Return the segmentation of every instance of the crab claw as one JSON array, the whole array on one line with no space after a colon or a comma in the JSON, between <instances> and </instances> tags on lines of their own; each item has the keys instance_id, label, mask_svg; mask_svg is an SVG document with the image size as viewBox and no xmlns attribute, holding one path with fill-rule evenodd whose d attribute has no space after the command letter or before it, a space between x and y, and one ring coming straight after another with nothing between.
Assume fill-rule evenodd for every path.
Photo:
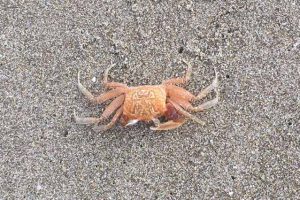
<instances>
[{"instance_id":1,"label":"crab claw","mask_svg":"<svg viewBox=\"0 0 300 200\"><path fill-rule=\"evenodd\" d=\"M127 124L124 126L131 126L136 124L139 120L135 119L133 120L129 120Z\"/></svg>"},{"instance_id":2,"label":"crab claw","mask_svg":"<svg viewBox=\"0 0 300 200\"><path fill-rule=\"evenodd\" d=\"M154 131L161 130L169 130L177 128L183 124L184 124L186 120L176 121L170 120L166 122L162 123L159 123L159 121L155 120L155 122L154 122L156 126L153 126L149 128L152 130L156 130Z\"/></svg>"}]
</instances>

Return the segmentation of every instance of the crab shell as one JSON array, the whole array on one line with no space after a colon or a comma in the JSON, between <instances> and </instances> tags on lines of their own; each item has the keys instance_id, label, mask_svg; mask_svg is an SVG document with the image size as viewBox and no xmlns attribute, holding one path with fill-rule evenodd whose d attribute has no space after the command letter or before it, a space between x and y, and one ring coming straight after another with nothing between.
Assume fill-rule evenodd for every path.
<instances>
[{"instance_id":1,"label":"crab shell","mask_svg":"<svg viewBox=\"0 0 300 200\"><path fill-rule=\"evenodd\" d=\"M126 93L124 102L123 107L123 113L122 117L126 125L130 120L146 121L150 121L154 118L157 118L163 115L167 110L166 102L167 96L165 89L161 86L141 86L137 87L133 87Z\"/></svg>"}]
</instances>

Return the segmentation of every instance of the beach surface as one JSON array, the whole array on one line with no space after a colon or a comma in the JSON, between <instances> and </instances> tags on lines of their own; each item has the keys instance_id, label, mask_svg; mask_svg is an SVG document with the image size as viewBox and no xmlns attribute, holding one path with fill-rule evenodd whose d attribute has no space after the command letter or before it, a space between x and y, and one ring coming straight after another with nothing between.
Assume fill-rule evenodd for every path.
<instances>
[{"instance_id":1,"label":"beach surface","mask_svg":"<svg viewBox=\"0 0 300 200\"><path fill-rule=\"evenodd\" d=\"M53 1L40 1L3 1L0 6L0 199L201 199L298 199L300 191L300 25L300 1L184 1L164 1L158 0L136 1ZM132 86L160 84L163 80L184 75L187 66L182 62L183 58L193 66L193 73L190 82L183 87L196 94L210 84L214 78L214 68L218 72L220 99L217 106L195 115L207 123L203 126L190 120L178 129L156 133L148 128L153 124L141 123L125 128L118 124L107 132L97 133L89 126L75 124L73 116L74 109L80 117L100 116L109 102L93 107L77 89L77 72L81 71L81 83L95 95L106 92L101 83L105 69L114 64L108 79ZM214 92L205 99L195 102L195 106L215 97Z\"/></svg>"}]
</instances>

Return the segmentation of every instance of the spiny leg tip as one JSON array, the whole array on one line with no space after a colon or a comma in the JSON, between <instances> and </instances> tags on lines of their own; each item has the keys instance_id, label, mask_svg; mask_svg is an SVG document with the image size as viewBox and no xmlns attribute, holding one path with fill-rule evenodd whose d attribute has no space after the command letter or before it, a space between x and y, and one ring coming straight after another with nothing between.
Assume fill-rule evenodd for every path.
<instances>
[{"instance_id":1,"label":"spiny leg tip","mask_svg":"<svg viewBox=\"0 0 300 200\"><path fill-rule=\"evenodd\" d=\"M184 59L181 60L184 62L187 66L188 64L188 67L191 67L191 64Z\"/></svg>"},{"instance_id":2,"label":"spiny leg tip","mask_svg":"<svg viewBox=\"0 0 300 200\"><path fill-rule=\"evenodd\" d=\"M202 121L196 121L197 123L203 126L207 125L206 124L206 122Z\"/></svg>"},{"instance_id":3,"label":"spiny leg tip","mask_svg":"<svg viewBox=\"0 0 300 200\"><path fill-rule=\"evenodd\" d=\"M80 71L79 69L77 74L78 84L80 84Z\"/></svg>"},{"instance_id":4,"label":"spiny leg tip","mask_svg":"<svg viewBox=\"0 0 300 200\"><path fill-rule=\"evenodd\" d=\"M74 119L77 124L78 122L78 116L76 114L75 108L73 111L73 119Z\"/></svg>"},{"instance_id":5,"label":"spiny leg tip","mask_svg":"<svg viewBox=\"0 0 300 200\"><path fill-rule=\"evenodd\" d=\"M150 129L151 130L155 131L157 127L151 126Z\"/></svg>"},{"instance_id":6,"label":"spiny leg tip","mask_svg":"<svg viewBox=\"0 0 300 200\"><path fill-rule=\"evenodd\" d=\"M216 67L214 67L214 70L216 79L217 79L219 74Z\"/></svg>"},{"instance_id":7,"label":"spiny leg tip","mask_svg":"<svg viewBox=\"0 0 300 200\"><path fill-rule=\"evenodd\" d=\"M112 64L105 70L107 74L109 71L109 70L116 66L116 64L115 64L116 63Z\"/></svg>"},{"instance_id":8,"label":"spiny leg tip","mask_svg":"<svg viewBox=\"0 0 300 200\"><path fill-rule=\"evenodd\" d=\"M107 130L108 128L104 125L97 125L99 126L95 126L91 129L93 129L93 131L98 132L103 132Z\"/></svg>"},{"instance_id":9,"label":"spiny leg tip","mask_svg":"<svg viewBox=\"0 0 300 200\"><path fill-rule=\"evenodd\" d=\"M150 130L154 131L158 131L159 132L164 130L159 128L159 127L152 126L151 125Z\"/></svg>"}]
</instances>

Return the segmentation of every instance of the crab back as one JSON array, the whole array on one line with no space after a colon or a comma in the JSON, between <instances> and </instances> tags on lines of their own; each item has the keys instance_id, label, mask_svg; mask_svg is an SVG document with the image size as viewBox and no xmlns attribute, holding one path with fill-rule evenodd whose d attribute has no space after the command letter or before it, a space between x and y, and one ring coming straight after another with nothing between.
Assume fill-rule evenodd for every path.
<instances>
[{"instance_id":1,"label":"crab back","mask_svg":"<svg viewBox=\"0 0 300 200\"><path fill-rule=\"evenodd\" d=\"M166 92L163 86L140 86L136 87L132 87L126 94L124 103L123 108L123 117L128 120L134 120L149 121L164 114L167 109L166 106Z\"/></svg>"}]
</instances>

